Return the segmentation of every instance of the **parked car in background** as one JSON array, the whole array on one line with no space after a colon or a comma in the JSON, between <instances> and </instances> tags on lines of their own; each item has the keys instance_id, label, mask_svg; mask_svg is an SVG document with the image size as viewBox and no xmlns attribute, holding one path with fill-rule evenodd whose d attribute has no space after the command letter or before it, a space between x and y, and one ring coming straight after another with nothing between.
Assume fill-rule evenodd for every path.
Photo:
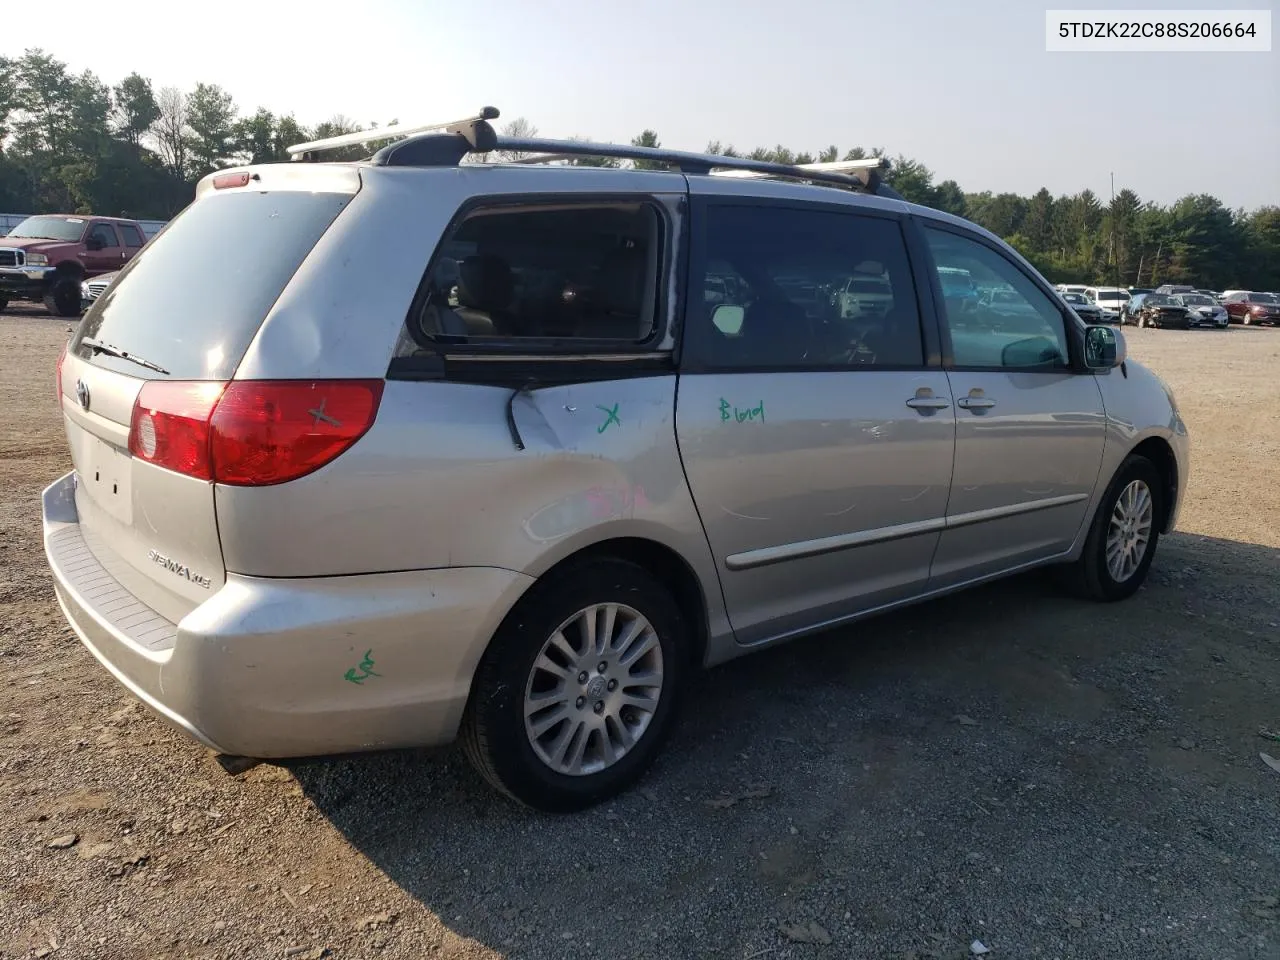
<instances>
[{"instance_id":1,"label":"parked car in background","mask_svg":"<svg viewBox=\"0 0 1280 960\"><path fill-rule=\"evenodd\" d=\"M1193 292L1198 294L1210 297L1216 302L1219 302L1220 292L1204 289L1198 289Z\"/></svg>"},{"instance_id":2,"label":"parked car in background","mask_svg":"<svg viewBox=\"0 0 1280 960\"><path fill-rule=\"evenodd\" d=\"M12 300L40 301L55 315L72 318L81 312L81 283L86 279L117 270L131 259L145 243L144 235L137 221L114 218L62 215L30 216L0 240L0 310Z\"/></svg>"},{"instance_id":3,"label":"parked car in background","mask_svg":"<svg viewBox=\"0 0 1280 960\"><path fill-rule=\"evenodd\" d=\"M1119 323L1122 325L1133 322L1137 311L1140 307L1144 299L1153 292L1149 290L1142 290L1132 293L1130 299L1125 303L1120 312Z\"/></svg>"},{"instance_id":4,"label":"parked car in background","mask_svg":"<svg viewBox=\"0 0 1280 960\"><path fill-rule=\"evenodd\" d=\"M1280 301L1275 294L1264 292L1233 291L1225 299L1223 303L1231 322L1247 325L1263 323L1275 324L1280 321Z\"/></svg>"},{"instance_id":5,"label":"parked car in background","mask_svg":"<svg viewBox=\"0 0 1280 960\"><path fill-rule=\"evenodd\" d=\"M970 272L962 269L941 267L937 270L944 298L961 311L970 311L978 305L980 294Z\"/></svg>"},{"instance_id":6,"label":"parked car in background","mask_svg":"<svg viewBox=\"0 0 1280 960\"><path fill-rule=\"evenodd\" d=\"M837 316L842 319L850 319L865 316L880 316L893 305L893 295L888 281L880 276L854 274L835 293L834 304ZM798 301L797 297L791 297L792 301Z\"/></svg>"},{"instance_id":7,"label":"parked car in background","mask_svg":"<svg viewBox=\"0 0 1280 960\"><path fill-rule=\"evenodd\" d=\"M1212 297L1202 293L1197 292L1173 295L1172 300L1188 309L1188 321L1191 326L1203 326L1228 329L1229 319L1226 309L1215 301Z\"/></svg>"},{"instance_id":8,"label":"parked car in background","mask_svg":"<svg viewBox=\"0 0 1280 960\"><path fill-rule=\"evenodd\" d=\"M487 164L483 176L459 175L459 164L478 153L524 149L486 124L492 108L455 131L401 139L362 163L270 163L209 174L189 204L91 306L56 363L56 393L73 469L43 491L43 540L59 604L72 629L121 684L177 728L220 753L271 759L460 742L478 771L501 792L540 809L566 811L601 802L636 783L659 753L696 671L787 640L1034 567L1057 566L1081 596L1118 602L1139 590L1185 496L1190 442L1171 391L1127 351L1121 330L1082 323L1027 260L995 234L958 217L904 201L877 180L880 161L868 160L857 178L744 160L621 146L610 151L676 171ZM893 301L878 317L822 321L814 291L840 269L864 276L873 262ZM935 301L940 266L961 269L1001 295L966 313ZM743 279L737 300L686 310L706 294L735 296L706 279L731 271ZM699 173L716 168L818 181L812 185ZM191 290L222 257L245 268ZM559 141L554 154L588 156L598 145Z\"/></svg>"},{"instance_id":9,"label":"parked car in background","mask_svg":"<svg viewBox=\"0 0 1280 960\"><path fill-rule=\"evenodd\" d=\"M1144 288L1132 286L1126 288L1130 294L1131 298L1139 294L1143 294L1153 292L1152 288Z\"/></svg>"},{"instance_id":10,"label":"parked car in background","mask_svg":"<svg viewBox=\"0 0 1280 960\"><path fill-rule=\"evenodd\" d=\"M1088 289L1088 285L1078 284L1068 284L1060 283L1055 286L1056 290L1061 293L1075 293L1084 294Z\"/></svg>"},{"instance_id":11,"label":"parked car in background","mask_svg":"<svg viewBox=\"0 0 1280 960\"><path fill-rule=\"evenodd\" d=\"M1130 298L1130 294L1126 289L1118 287L1088 287L1084 292L1102 311L1105 323L1120 323L1121 311Z\"/></svg>"},{"instance_id":12,"label":"parked car in background","mask_svg":"<svg viewBox=\"0 0 1280 960\"><path fill-rule=\"evenodd\" d=\"M1154 292L1168 295L1190 293L1196 292L1194 286L1182 284L1164 284L1156 288Z\"/></svg>"},{"instance_id":13,"label":"parked car in background","mask_svg":"<svg viewBox=\"0 0 1280 960\"><path fill-rule=\"evenodd\" d=\"M92 303L99 298L118 274L118 270L83 281L81 285L81 311L87 310Z\"/></svg>"},{"instance_id":14,"label":"parked car in background","mask_svg":"<svg viewBox=\"0 0 1280 960\"><path fill-rule=\"evenodd\" d=\"M1069 304L1075 313L1088 323L1103 323L1104 319L1101 309L1082 293L1068 291L1061 294L1062 298Z\"/></svg>"},{"instance_id":15,"label":"parked car in background","mask_svg":"<svg viewBox=\"0 0 1280 960\"><path fill-rule=\"evenodd\" d=\"M1189 327L1189 310L1170 295L1154 292L1143 296L1141 303L1132 315L1132 320L1140 329L1149 327L1185 329Z\"/></svg>"}]
</instances>

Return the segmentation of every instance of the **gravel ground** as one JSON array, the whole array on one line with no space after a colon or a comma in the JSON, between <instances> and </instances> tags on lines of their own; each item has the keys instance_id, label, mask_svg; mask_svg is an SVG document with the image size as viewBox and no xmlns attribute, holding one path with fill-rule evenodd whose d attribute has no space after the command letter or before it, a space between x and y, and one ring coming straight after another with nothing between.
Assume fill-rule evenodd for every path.
<instances>
[{"instance_id":1,"label":"gravel ground","mask_svg":"<svg viewBox=\"0 0 1280 960\"><path fill-rule=\"evenodd\" d=\"M56 608L40 545L38 491L69 466L52 396L52 368L68 325L34 309L0 319L0 958L444 958L960 958L979 940L996 958L1280 958L1280 777L1258 754L1280 754L1258 731L1280 729L1280 523L1280 330L1130 331L1130 350L1169 380L1194 435L1193 477L1177 534L1163 541L1148 584L1132 601L1105 607L1063 599L1042 576L1029 576L743 659L699 680L669 751L637 791L583 816L552 818L519 810L488 791L452 749L257 767L235 776L131 700L69 632Z\"/></svg>"}]
</instances>

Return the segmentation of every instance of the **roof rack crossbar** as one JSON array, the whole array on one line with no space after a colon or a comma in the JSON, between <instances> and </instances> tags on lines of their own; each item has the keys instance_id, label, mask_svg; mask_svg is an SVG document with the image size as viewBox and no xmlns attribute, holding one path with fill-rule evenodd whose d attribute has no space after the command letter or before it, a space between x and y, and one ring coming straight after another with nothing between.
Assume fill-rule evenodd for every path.
<instances>
[{"instance_id":1,"label":"roof rack crossbar","mask_svg":"<svg viewBox=\"0 0 1280 960\"><path fill-rule=\"evenodd\" d=\"M309 159L314 153L385 140L401 141L418 135L435 132L449 132L465 136L473 149L492 149L483 133L484 128L490 130L486 121L495 119L500 115L497 108L487 105L476 115L452 121L413 125L399 124L330 137L288 146L285 151L295 160Z\"/></svg>"},{"instance_id":2,"label":"roof rack crossbar","mask_svg":"<svg viewBox=\"0 0 1280 960\"><path fill-rule=\"evenodd\" d=\"M798 165L640 146L571 141L498 137L495 149L513 152L528 152L536 155L517 159L517 163L543 163L583 156L602 157L660 162L686 173L703 174L726 172L722 175L793 178L857 189L874 189L889 162L883 158L871 158L860 161L839 161L832 163Z\"/></svg>"}]
</instances>

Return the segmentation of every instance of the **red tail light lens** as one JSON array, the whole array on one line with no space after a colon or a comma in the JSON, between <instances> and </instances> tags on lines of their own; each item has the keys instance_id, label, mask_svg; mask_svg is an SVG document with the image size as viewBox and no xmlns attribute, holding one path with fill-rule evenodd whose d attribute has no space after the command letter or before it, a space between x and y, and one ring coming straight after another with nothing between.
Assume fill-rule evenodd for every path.
<instances>
[{"instance_id":1,"label":"red tail light lens","mask_svg":"<svg viewBox=\"0 0 1280 960\"><path fill-rule=\"evenodd\" d=\"M233 381L229 383L150 381L143 388L135 404L128 445L133 456L186 475L230 485L253 486L277 484L299 478L332 461L365 434L374 422L384 386L381 380L362 381Z\"/></svg>"},{"instance_id":2,"label":"red tail light lens","mask_svg":"<svg viewBox=\"0 0 1280 960\"><path fill-rule=\"evenodd\" d=\"M57 360L55 371L56 400L59 410L61 410L63 393L62 382L62 369L67 353L67 347L65 343Z\"/></svg>"},{"instance_id":3,"label":"red tail light lens","mask_svg":"<svg viewBox=\"0 0 1280 960\"><path fill-rule=\"evenodd\" d=\"M209 420L226 384L215 382L149 381L140 391L133 410L129 440L129 450L133 456L183 474L206 480L213 479L210 445Z\"/></svg>"},{"instance_id":4,"label":"red tail light lens","mask_svg":"<svg viewBox=\"0 0 1280 960\"><path fill-rule=\"evenodd\" d=\"M215 482L233 485L266 485L287 482L312 472L339 456L369 430L375 418L384 385L382 380L363 381L231 381L213 413L211 445Z\"/></svg>"}]
</instances>

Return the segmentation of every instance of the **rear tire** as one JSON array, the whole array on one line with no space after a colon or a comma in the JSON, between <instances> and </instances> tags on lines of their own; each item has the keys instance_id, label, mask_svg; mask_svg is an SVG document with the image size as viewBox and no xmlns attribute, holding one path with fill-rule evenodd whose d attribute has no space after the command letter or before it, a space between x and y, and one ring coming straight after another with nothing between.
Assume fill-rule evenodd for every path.
<instances>
[{"instance_id":1,"label":"rear tire","mask_svg":"<svg viewBox=\"0 0 1280 960\"><path fill-rule=\"evenodd\" d=\"M689 626L672 594L640 565L607 557L568 569L533 587L501 625L477 669L459 738L467 757L487 782L518 802L546 812L569 812L587 808L620 793L638 780L654 760L673 723L689 664Z\"/></svg>"},{"instance_id":2,"label":"rear tire","mask_svg":"<svg viewBox=\"0 0 1280 960\"><path fill-rule=\"evenodd\" d=\"M7 297L0 297L0 313L3 313L7 308L9 304L9 301Z\"/></svg>"},{"instance_id":3,"label":"rear tire","mask_svg":"<svg viewBox=\"0 0 1280 960\"><path fill-rule=\"evenodd\" d=\"M1094 517L1080 558L1062 570L1066 586L1078 596L1102 602L1111 602L1131 597L1145 582L1158 545L1160 520L1163 515L1163 489L1159 472L1149 459L1135 453L1124 461L1105 492Z\"/></svg>"},{"instance_id":4,"label":"rear tire","mask_svg":"<svg viewBox=\"0 0 1280 960\"><path fill-rule=\"evenodd\" d=\"M63 276L54 280L43 298L44 305L48 311L56 316L69 318L79 316L81 304L80 287L80 281L76 278L69 276Z\"/></svg>"}]
</instances>

